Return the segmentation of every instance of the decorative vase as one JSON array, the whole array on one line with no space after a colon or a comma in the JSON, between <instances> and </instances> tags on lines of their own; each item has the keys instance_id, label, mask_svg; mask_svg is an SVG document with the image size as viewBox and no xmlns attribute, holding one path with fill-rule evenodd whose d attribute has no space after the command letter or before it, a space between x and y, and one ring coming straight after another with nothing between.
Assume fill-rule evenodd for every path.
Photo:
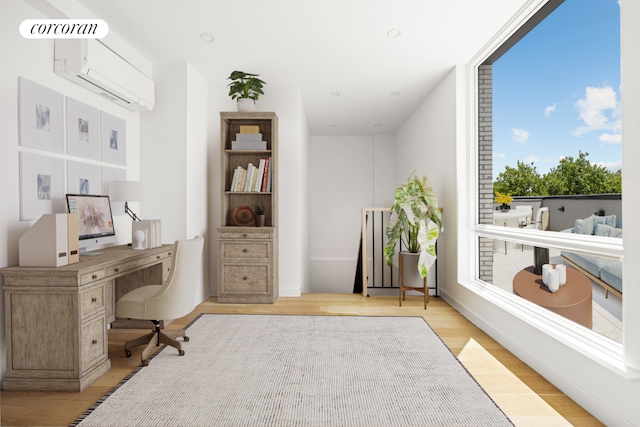
<instances>
[{"instance_id":1,"label":"decorative vase","mask_svg":"<svg viewBox=\"0 0 640 427\"><path fill-rule=\"evenodd\" d=\"M506 212L510 210L510 205L505 204L501 204L499 208L501 212Z\"/></svg>"},{"instance_id":2,"label":"decorative vase","mask_svg":"<svg viewBox=\"0 0 640 427\"><path fill-rule=\"evenodd\" d=\"M255 223L256 227L263 227L265 223L265 215L256 215L255 218Z\"/></svg>"},{"instance_id":3,"label":"decorative vase","mask_svg":"<svg viewBox=\"0 0 640 427\"><path fill-rule=\"evenodd\" d=\"M247 98L238 98L237 101L237 108L239 112L250 112L255 110L255 102L253 99Z\"/></svg>"},{"instance_id":4,"label":"decorative vase","mask_svg":"<svg viewBox=\"0 0 640 427\"><path fill-rule=\"evenodd\" d=\"M548 248L538 247L534 247L534 274L538 275L542 275L542 266L549 263L549 252Z\"/></svg>"}]
</instances>

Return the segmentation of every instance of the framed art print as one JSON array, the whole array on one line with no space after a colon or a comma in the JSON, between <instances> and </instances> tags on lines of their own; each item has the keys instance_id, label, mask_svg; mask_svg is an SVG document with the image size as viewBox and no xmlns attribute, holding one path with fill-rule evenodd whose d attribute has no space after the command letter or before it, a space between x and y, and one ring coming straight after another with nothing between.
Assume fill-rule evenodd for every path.
<instances>
[{"instance_id":1,"label":"framed art print","mask_svg":"<svg viewBox=\"0 0 640 427\"><path fill-rule=\"evenodd\" d=\"M67 96L66 101L67 144L67 153L71 155L77 156L94 160L99 160L100 156L99 131L99 110Z\"/></svg>"},{"instance_id":2,"label":"framed art print","mask_svg":"<svg viewBox=\"0 0 640 427\"><path fill-rule=\"evenodd\" d=\"M102 185L99 176L99 165L68 160L67 163L67 173L68 177L67 186L67 193L76 194L107 194L102 192Z\"/></svg>"},{"instance_id":3,"label":"framed art print","mask_svg":"<svg viewBox=\"0 0 640 427\"><path fill-rule=\"evenodd\" d=\"M64 149L63 132L64 121L63 116L63 95L50 89L19 76L19 115L20 145L48 151L62 153Z\"/></svg>"},{"instance_id":4,"label":"framed art print","mask_svg":"<svg viewBox=\"0 0 640 427\"><path fill-rule=\"evenodd\" d=\"M126 166L126 121L102 111L100 112L101 121L100 131L101 139L101 153L103 162Z\"/></svg>"},{"instance_id":5,"label":"framed art print","mask_svg":"<svg viewBox=\"0 0 640 427\"><path fill-rule=\"evenodd\" d=\"M24 152L20 152L20 185L21 207L21 220L35 220L46 213L64 213L64 159Z\"/></svg>"}]
</instances>

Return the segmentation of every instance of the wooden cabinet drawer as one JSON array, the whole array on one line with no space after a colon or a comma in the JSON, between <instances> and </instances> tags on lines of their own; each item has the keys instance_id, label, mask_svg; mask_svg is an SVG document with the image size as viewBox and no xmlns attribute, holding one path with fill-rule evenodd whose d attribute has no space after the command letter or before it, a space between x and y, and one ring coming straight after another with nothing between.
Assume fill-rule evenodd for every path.
<instances>
[{"instance_id":1,"label":"wooden cabinet drawer","mask_svg":"<svg viewBox=\"0 0 640 427\"><path fill-rule=\"evenodd\" d=\"M222 287L222 292L226 294L255 294L268 293L269 289L270 265L246 265L224 264L222 274L223 278Z\"/></svg>"},{"instance_id":2,"label":"wooden cabinet drawer","mask_svg":"<svg viewBox=\"0 0 640 427\"><path fill-rule=\"evenodd\" d=\"M83 275L81 277L81 284L83 285L87 284L104 279L106 277L106 273L104 269L100 269Z\"/></svg>"},{"instance_id":3,"label":"wooden cabinet drawer","mask_svg":"<svg viewBox=\"0 0 640 427\"><path fill-rule=\"evenodd\" d=\"M103 360L107 357L107 340L106 327L104 317L101 316L82 325L81 333L82 335L81 348L82 362L81 371L85 372L97 363Z\"/></svg>"},{"instance_id":4,"label":"wooden cabinet drawer","mask_svg":"<svg viewBox=\"0 0 640 427\"><path fill-rule=\"evenodd\" d=\"M242 242L233 242L221 241L221 255L223 259L230 260L234 259L239 260L247 260L267 262L270 256L271 248L271 242L267 241L263 242L256 242L252 241Z\"/></svg>"},{"instance_id":5,"label":"wooden cabinet drawer","mask_svg":"<svg viewBox=\"0 0 640 427\"><path fill-rule=\"evenodd\" d=\"M105 290L104 283L90 288L81 292L80 298L81 310L81 318L84 319L105 309Z\"/></svg>"},{"instance_id":6,"label":"wooden cabinet drawer","mask_svg":"<svg viewBox=\"0 0 640 427\"><path fill-rule=\"evenodd\" d=\"M219 231L219 239L245 239L249 240L262 239L271 239L272 235L271 231L256 231L258 232L251 231L229 230Z\"/></svg>"}]
</instances>

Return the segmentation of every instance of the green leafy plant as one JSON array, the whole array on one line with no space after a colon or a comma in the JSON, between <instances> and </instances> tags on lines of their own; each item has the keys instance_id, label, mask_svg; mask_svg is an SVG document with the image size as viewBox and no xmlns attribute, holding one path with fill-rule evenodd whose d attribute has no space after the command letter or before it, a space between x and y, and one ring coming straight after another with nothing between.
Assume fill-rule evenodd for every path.
<instances>
[{"instance_id":1,"label":"green leafy plant","mask_svg":"<svg viewBox=\"0 0 640 427\"><path fill-rule=\"evenodd\" d=\"M246 73L242 71L233 71L227 79L233 81L228 85L229 89L229 96L234 100L241 98L246 98L253 99L254 101L258 100L260 95L264 95L263 88L266 84L263 80L259 79L257 74Z\"/></svg>"},{"instance_id":2,"label":"green leafy plant","mask_svg":"<svg viewBox=\"0 0 640 427\"><path fill-rule=\"evenodd\" d=\"M265 213L265 208L264 204L259 204L255 206L255 214L258 215L264 215Z\"/></svg>"},{"instance_id":3,"label":"green leafy plant","mask_svg":"<svg viewBox=\"0 0 640 427\"><path fill-rule=\"evenodd\" d=\"M401 239L407 251L414 253L420 253L418 268L421 277L426 277L428 270L436 259L435 243L438 236L443 230L441 213L438 207L437 198L425 176L419 177L413 171L410 175L407 182L396 189L394 203L391 209L391 217L386 229L387 243L384 250L387 265L391 266L397 242Z\"/></svg>"}]
</instances>

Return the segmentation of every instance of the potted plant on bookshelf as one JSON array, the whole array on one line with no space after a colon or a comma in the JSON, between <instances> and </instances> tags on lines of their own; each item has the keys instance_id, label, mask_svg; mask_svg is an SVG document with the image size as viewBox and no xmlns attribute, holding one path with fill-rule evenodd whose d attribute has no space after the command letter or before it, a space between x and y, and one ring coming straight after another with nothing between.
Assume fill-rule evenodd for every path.
<instances>
[{"instance_id":1,"label":"potted plant on bookshelf","mask_svg":"<svg viewBox=\"0 0 640 427\"><path fill-rule=\"evenodd\" d=\"M257 227L263 227L265 223L265 208L264 204L257 204L255 208L255 223Z\"/></svg>"},{"instance_id":2,"label":"potted plant on bookshelf","mask_svg":"<svg viewBox=\"0 0 640 427\"><path fill-rule=\"evenodd\" d=\"M241 71L233 71L227 79L232 81L229 85L229 95L233 100L237 100L238 111L242 112L247 111L253 111L255 108L255 101L257 101L260 95L264 95L263 88L266 84L263 80L259 79L259 75L248 73Z\"/></svg>"},{"instance_id":3,"label":"potted plant on bookshelf","mask_svg":"<svg viewBox=\"0 0 640 427\"><path fill-rule=\"evenodd\" d=\"M400 253L411 253L418 257L417 264L417 269L421 278L426 277L429 269L436 259L435 243L438 236L443 230L441 212L438 207L437 198L425 176L419 177L413 171L407 181L396 189L394 203L391 209L391 217L386 229L387 243L384 250L387 265L391 266L397 242L402 241L405 252Z\"/></svg>"}]
</instances>

